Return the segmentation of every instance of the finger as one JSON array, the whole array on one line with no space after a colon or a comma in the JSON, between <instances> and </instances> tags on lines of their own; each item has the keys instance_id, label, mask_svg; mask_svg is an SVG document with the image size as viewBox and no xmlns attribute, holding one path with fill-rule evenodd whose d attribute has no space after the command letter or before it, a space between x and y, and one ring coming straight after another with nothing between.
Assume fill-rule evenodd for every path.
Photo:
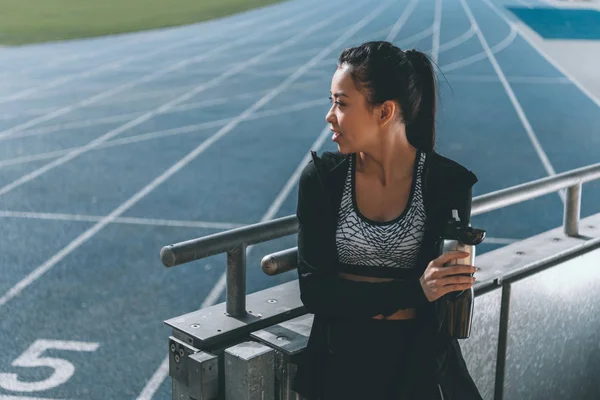
<instances>
[{"instance_id":1,"label":"finger","mask_svg":"<svg viewBox=\"0 0 600 400\"><path fill-rule=\"evenodd\" d=\"M439 256L436 260L436 264L438 264L438 266L442 266L448 262L455 259L459 259L468 257L471 253L460 251L448 251Z\"/></svg>"},{"instance_id":2,"label":"finger","mask_svg":"<svg viewBox=\"0 0 600 400\"><path fill-rule=\"evenodd\" d=\"M441 292L445 294L452 292L468 290L472 287L472 284L455 284L457 285L452 285L444 286Z\"/></svg>"},{"instance_id":3,"label":"finger","mask_svg":"<svg viewBox=\"0 0 600 400\"><path fill-rule=\"evenodd\" d=\"M451 275L462 274L472 274L479 270L475 267L470 265L464 265L460 264L462 265L457 265L442 267L438 270L436 275L439 277L443 277Z\"/></svg>"},{"instance_id":4,"label":"finger","mask_svg":"<svg viewBox=\"0 0 600 400\"><path fill-rule=\"evenodd\" d=\"M476 279L470 276L458 276L454 275L456 276L450 276L443 279L437 280L441 283L442 287L446 286L459 285L471 285L475 280Z\"/></svg>"}]
</instances>

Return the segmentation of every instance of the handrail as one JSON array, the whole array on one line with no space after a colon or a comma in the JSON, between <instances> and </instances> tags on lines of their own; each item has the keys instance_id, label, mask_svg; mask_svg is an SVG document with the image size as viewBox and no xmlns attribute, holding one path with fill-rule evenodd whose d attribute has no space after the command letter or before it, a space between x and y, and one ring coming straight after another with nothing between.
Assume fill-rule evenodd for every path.
<instances>
[{"instance_id":1,"label":"handrail","mask_svg":"<svg viewBox=\"0 0 600 400\"><path fill-rule=\"evenodd\" d=\"M245 288L245 250L246 246L297 233L298 223L295 214L274 220L255 224L163 247L160 252L161 260L166 267L171 267L225 252L228 252L228 275L227 290L240 294L238 288ZM477 215L532 199L567 188L568 190L565 205L563 223L565 235L577 237L580 215L581 193L581 184L600 178L600 163L599 163L555 175L475 197L472 204L472 215ZM227 309L231 316L238 317L245 314L243 299L238 295L231 296L227 295Z\"/></svg>"},{"instance_id":2,"label":"handrail","mask_svg":"<svg viewBox=\"0 0 600 400\"><path fill-rule=\"evenodd\" d=\"M472 215L477 215L536 198L548 194L567 188L580 185L587 182L600 179L600 163L576 169L552 176L525 183L479 196L473 199L472 208Z\"/></svg>"},{"instance_id":3,"label":"handrail","mask_svg":"<svg viewBox=\"0 0 600 400\"><path fill-rule=\"evenodd\" d=\"M298 222L295 215L291 215L268 221L249 225L190 240L166 246L161 249L160 256L163 263L166 267L171 267L230 251L235 249L243 244L250 245L267 241L290 235L298 231Z\"/></svg>"}]
</instances>

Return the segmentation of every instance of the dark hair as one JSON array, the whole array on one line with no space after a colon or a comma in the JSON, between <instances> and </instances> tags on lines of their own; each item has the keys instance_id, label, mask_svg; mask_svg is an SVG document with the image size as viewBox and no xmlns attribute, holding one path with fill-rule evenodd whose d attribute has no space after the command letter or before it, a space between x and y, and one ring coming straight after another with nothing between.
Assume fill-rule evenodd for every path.
<instances>
[{"instance_id":1,"label":"dark hair","mask_svg":"<svg viewBox=\"0 0 600 400\"><path fill-rule=\"evenodd\" d=\"M371 41L358 46L345 49L339 57L338 62L339 67L345 64L349 67L350 74L356 86L365 93L370 108L382 104L388 100L394 100L398 102L401 108L403 121L406 125L407 137L412 146L429 151L434 149L435 141L436 86L435 76L431 61L424 53L413 49L404 51L387 41Z\"/></svg>"}]
</instances>

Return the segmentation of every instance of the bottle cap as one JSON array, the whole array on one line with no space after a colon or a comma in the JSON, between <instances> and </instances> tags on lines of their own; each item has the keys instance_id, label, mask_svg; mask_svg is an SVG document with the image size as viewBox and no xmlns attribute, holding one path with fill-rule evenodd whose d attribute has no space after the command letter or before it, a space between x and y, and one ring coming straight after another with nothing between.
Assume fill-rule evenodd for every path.
<instances>
[{"instance_id":1,"label":"bottle cap","mask_svg":"<svg viewBox=\"0 0 600 400\"><path fill-rule=\"evenodd\" d=\"M476 245L480 243L484 240L486 234L485 230L472 228L470 223L464 225L461 221L457 209L452 209L452 218L448 220L448 222L443 232L443 239L457 240L466 245Z\"/></svg>"}]
</instances>

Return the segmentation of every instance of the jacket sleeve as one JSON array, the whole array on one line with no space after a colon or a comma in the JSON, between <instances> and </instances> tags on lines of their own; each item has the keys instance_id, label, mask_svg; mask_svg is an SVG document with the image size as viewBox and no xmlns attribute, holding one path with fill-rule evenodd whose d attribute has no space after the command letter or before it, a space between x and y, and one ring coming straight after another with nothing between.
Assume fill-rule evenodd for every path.
<instances>
[{"instance_id":1,"label":"jacket sleeve","mask_svg":"<svg viewBox=\"0 0 600 400\"><path fill-rule=\"evenodd\" d=\"M462 221L466 224L470 223L471 219L472 199L472 185L468 182L463 188L456 197L456 202L455 207L458 211L461 222Z\"/></svg>"},{"instance_id":2,"label":"jacket sleeve","mask_svg":"<svg viewBox=\"0 0 600 400\"><path fill-rule=\"evenodd\" d=\"M424 293L418 278L376 283L353 281L339 277L333 266L335 250L329 247L336 245L331 239L327 227L332 217L328 211L327 200L320 186L316 170L311 161L301 175L298 191L297 217L299 222L298 241L298 272L301 300L309 313L324 315L357 318L370 318L379 314L386 316L393 314L399 309L417 307L429 302Z\"/></svg>"}]
</instances>

